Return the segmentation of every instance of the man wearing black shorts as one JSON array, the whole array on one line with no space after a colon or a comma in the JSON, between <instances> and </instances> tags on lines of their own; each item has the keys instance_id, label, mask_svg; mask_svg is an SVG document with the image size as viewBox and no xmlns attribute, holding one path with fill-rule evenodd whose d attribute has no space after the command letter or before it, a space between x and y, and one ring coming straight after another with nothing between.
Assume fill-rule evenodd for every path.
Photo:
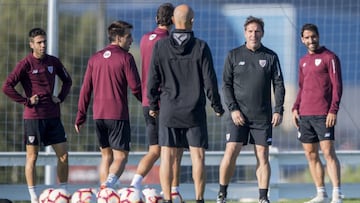
<instances>
[{"instance_id":1,"label":"man wearing black shorts","mask_svg":"<svg viewBox=\"0 0 360 203\"><path fill-rule=\"evenodd\" d=\"M23 115L26 150L26 154L25 175L29 191L30 197L32 203L38 202L38 198L36 188L36 178L35 167L39 149L41 143L45 146L51 145L53 148L58 158L57 169L57 175L61 186L66 189L68 178L68 156L66 135L60 117L60 104L64 101L70 90L72 84L72 80L70 76L59 59L53 56L46 54L46 32L40 28L35 28L29 31L29 42L32 52L18 63L13 71L7 78L3 86L3 92L13 100L24 105L24 111ZM57 75L62 82L60 93L54 96L55 79ZM17 91L14 87L20 82L25 92L24 96Z\"/></svg>"},{"instance_id":2,"label":"man wearing black shorts","mask_svg":"<svg viewBox=\"0 0 360 203\"><path fill-rule=\"evenodd\" d=\"M221 162L219 172L219 183L220 187L217 199L217 203L226 203L227 189L235 169L236 160L243 146L249 143L254 145L254 150L257 161L256 174L258 182L259 192L259 203L269 203L268 194L270 176L269 147L272 143L272 128L279 125L282 121L283 108L285 92L283 78L278 57L275 52L262 45L261 40L264 34L264 23L262 19L250 16L245 21L244 28L245 44L230 51L225 61L223 75L223 91L226 104L230 113L230 115L227 126L226 139L227 142L224 156ZM274 90L275 106L273 114L271 100L271 89L272 85Z\"/></svg>"},{"instance_id":3,"label":"man wearing black shorts","mask_svg":"<svg viewBox=\"0 0 360 203\"><path fill-rule=\"evenodd\" d=\"M164 198L163 202L172 203L171 192L171 183L175 174L172 167L176 158L178 148L183 148L189 146L190 153L192 161L192 175L195 187L195 199L197 203L205 202L203 198L205 186L205 150L208 146L208 140L205 105L207 95L217 116L221 116L224 112L218 91L216 74L213 65L211 52L206 42L195 37L192 29L194 18L194 14L192 9L187 5L183 4L176 7L174 11L173 22L175 26L175 30L171 33L169 37L159 40L154 47L148 79L147 93L150 103L150 109L149 114L154 117L159 116L159 144L161 147L160 175L160 180ZM161 107L158 106L161 101Z\"/></svg>"},{"instance_id":4,"label":"man wearing black shorts","mask_svg":"<svg viewBox=\"0 0 360 203\"><path fill-rule=\"evenodd\" d=\"M125 21L114 21L108 28L108 35L110 43L107 47L97 52L89 59L80 94L78 105L78 110L75 125L75 130L79 133L81 127L86 120L86 116L87 108L91 100L91 95L93 92L93 119L95 120L96 132L98 139L102 158L100 166L100 188L113 187L123 172L124 171L130 149L130 134L129 113L127 92L129 87L135 97L141 102L141 86L140 79L133 56L128 52L133 41L131 33L133 26Z\"/></svg>"},{"instance_id":5,"label":"man wearing black shorts","mask_svg":"<svg viewBox=\"0 0 360 203\"><path fill-rule=\"evenodd\" d=\"M301 37L302 43L306 46L308 53L299 60L299 89L297 97L292 109L293 115L292 119L294 124L299 131L298 138L302 143L309 166L310 172L314 181L317 191L317 196L305 203L321 203L328 202L328 196L325 189L324 178L324 169L319 154L319 148L323 153L326 163L326 167L333 187L331 203L342 203L340 168L340 164L335 152L334 141L334 131L342 93L342 82L340 60L335 54L323 46L320 46L319 34L317 26L313 24L306 24L302 26Z\"/></svg>"},{"instance_id":6,"label":"man wearing black shorts","mask_svg":"<svg viewBox=\"0 0 360 203\"><path fill-rule=\"evenodd\" d=\"M160 149L158 135L158 118L154 118L149 115L149 101L146 95L147 93L147 84L148 75L151 59L153 48L155 44L158 40L162 39L168 36L172 26L172 19L174 7L169 3L165 3L160 5L157 11L156 20L157 26L154 30L143 35L140 42L140 51L142 62L142 101L144 116L146 124L146 133L148 137L149 141L149 149L147 154L141 159L139 163L135 174L130 185L136 188L141 190L141 183L143 179L149 172L153 166L155 162L159 159L161 150ZM179 186L180 166L172 166L175 171L172 183L172 195L179 195ZM178 148L175 164L180 165L183 150L182 148Z\"/></svg>"}]
</instances>

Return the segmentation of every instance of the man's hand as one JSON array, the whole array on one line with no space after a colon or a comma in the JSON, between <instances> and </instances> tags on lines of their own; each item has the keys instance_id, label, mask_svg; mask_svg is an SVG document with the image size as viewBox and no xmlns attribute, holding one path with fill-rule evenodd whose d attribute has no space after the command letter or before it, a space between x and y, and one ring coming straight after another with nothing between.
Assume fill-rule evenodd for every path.
<instances>
[{"instance_id":1,"label":"man's hand","mask_svg":"<svg viewBox=\"0 0 360 203\"><path fill-rule=\"evenodd\" d=\"M61 101L58 97L54 96L52 96L52 101L56 104L61 102Z\"/></svg>"},{"instance_id":2,"label":"man's hand","mask_svg":"<svg viewBox=\"0 0 360 203\"><path fill-rule=\"evenodd\" d=\"M75 127L75 131L78 133L80 133L80 131L81 125L74 124L76 125L73 127Z\"/></svg>"},{"instance_id":3,"label":"man's hand","mask_svg":"<svg viewBox=\"0 0 360 203\"><path fill-rule=\"evenodd\" d=\"M240 111L241 110L236 110L231 112L231 117L233 121L236 126L243 126L245 123L245 119Z\"/></svg>"},{"instance_id":4,"label":"man's hand","mask_svg":"<svg viewBox=\"0 0 360 203\"><path fill-rule=\"evenodd\" d=\"M300 118L298 112L298 110L294 110L292 113L292 121L294 125L298 130L299 128L299 122Z\"/></svg>"},{"instance_id":5,"label":"man's hand","mask_svg":"<svg viewBox=\"0 0 360 203\"><path fill-rule=\"evenodd\" d=\"M333 113L328 113L326 119L326 128L330 128L336 125L336 123L337 115Z\"/></svg>"},{"instance_id":6,"label":"man's hand","mask_svg":"<svg viewBox=\"0 0 360 203\"><path fill-rule=\"evenodd\" d=\"M33 105L37 105L39 102L39 96L36 94L30 97L30 104Z\"/></svg>"},{"instance_id":7,"label":"man's hand","mask_svg":"<svg viewBox=\"0 0 360 203\"><path fill-rule=\"evenodd\" d=\"M158 111L150 110L149 111L149 115L154 118L156 118L158 116L159 112Z\"/></svg>"},{"instance_id":8,"label":"man's hand","mask_svg":"<svg viewBox=\"0 0 360 203\"><path fill-rule=\"evenodd\" d=\"M274 127L275 127L281 124L282 122L282 115L278 113L274 113L272 118L272 122L271 122L273 126Z\"/></svg>"}]
</instances>

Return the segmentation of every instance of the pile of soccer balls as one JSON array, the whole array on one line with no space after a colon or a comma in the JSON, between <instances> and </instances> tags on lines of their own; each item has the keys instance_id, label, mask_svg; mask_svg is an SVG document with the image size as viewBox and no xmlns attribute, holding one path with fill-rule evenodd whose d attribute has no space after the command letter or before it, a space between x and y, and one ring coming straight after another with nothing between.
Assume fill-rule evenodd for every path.
<instances>
[{"instance_id":1,"label":"pile of soccer balls","mask_svg":"<svg viewBox=\"0 0 360 203\"><path fill-rule=\"evenodd\" d=\"M141 191L136 189L132 187L125 187L127 188L122 188L116 191L115 189L109 188L105 188L98 191L94 189L90 188L85 188L79 189L72 194L72 195L67 191L63 189L58 189L50 188L46 189L40 194L39 199L39 203L103 203L159 203L162 201L162 197L155 188L146 188ZM179 193L172 193L173 203L184 203Z\"/></svg>"}]
</instances>

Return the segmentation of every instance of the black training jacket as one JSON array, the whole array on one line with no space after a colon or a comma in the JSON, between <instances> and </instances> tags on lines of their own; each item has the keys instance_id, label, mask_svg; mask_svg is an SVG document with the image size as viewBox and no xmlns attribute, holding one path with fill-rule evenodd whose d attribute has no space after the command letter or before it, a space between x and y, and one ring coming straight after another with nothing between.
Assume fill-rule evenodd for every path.
<instances>
[{"instance_id":1,"label":"black training jacket","mask_svg":"<svg viewBox=\"0 0 360 203\"><path fill-rule=\"evenodd\" d=\"M150 110L159 110L159 101L160 103L160 109L159 122L168 127L175 128L187 128L197 126L206 119L206 112L205 108L206 100L206 96L210 101L211 105L215 112L221 113L224 111L222 107L220 96L218 92L217 80L213 64L212 55L207 43L195 37L192 31L178 30L174 30L169 37L160 40L155 44L148 78L148 90L147 94L150 102Z\"/></svg>"},{"instance_id":2,"label":"black training jacket","mask_svg":"<svg viewBox=\"0 0 360 203\"><path fill-rule=\"evenodd\" d=\"M255 52L248 49L243 45L230 51L225 61L223 73L223 89L224 99L229 111L240 110L247 120L253 122L269 123L271 120L273 111L278 113L283 114L283 108L285 92L284 83L279 61L277 54L263 45L258 49ZM275 103L274 110L272 110L271 97L271 88L273 85Z\"/></svg>"}]
</instances>

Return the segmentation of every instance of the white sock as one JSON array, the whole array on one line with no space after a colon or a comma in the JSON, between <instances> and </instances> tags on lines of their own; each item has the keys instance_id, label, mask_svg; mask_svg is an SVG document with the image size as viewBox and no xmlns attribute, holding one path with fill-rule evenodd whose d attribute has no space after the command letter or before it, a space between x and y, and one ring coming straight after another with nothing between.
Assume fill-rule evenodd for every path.
<instances>
[{"instance_id":1,"label":"white sock","mask_svg":"<svg viewBox=\"0 0 360 203\"><path fill-rule=\"evenodd\" d=\"M332 199L339 199L341 196L341 188L339 187L333 187L332 195Z\"/></svg>"},{"instance_id":2,"label":"white sock","mask_svg":"<svg viewBox=\"0 0 360 203\"><path fill-rule=\"evenodd\" d=\"M36 191L36 186L28 186L28 190L30 195L31 202L33 203L37 202L35 203L38 203L38 199Z\"/></svg>"},{"instance_id":3,"label":"white sock","mask_svg":"<svg viewBox=\"0 0 360 203\"><path fill-rule=\"evenodd\" d=\"M130 185L130 186L134 186L133 187L140 190L141 189L141 185L143 178L144 177L138 174L135 174Z\"/></svg>"},{"instance_id":4,"label":"white sock","mask_svg":"<svg viewBox=\"0 0 360 203\"><path fill-rule=\"evenodd\" d=\"M323 187L317 187L317 195L320 195L326 197L327 195L326 189L323 185Z\"/></svg>"},{"instance_id":5,"label":"white sock","mask_svg":"<svg viewBox=\"0 0 360 203\"><path fill-rule=\"evenodd\" d=\"M114 174L109 174L107 178L107 179L104 184L108 187L111 187L112 188L117 181L119 177L118 177Z\"/></svg>"},{"instance_id":6,"label":"white sock","mask_svg":"<svg viewBox=\"0 0 360 203\"><path fill-rule=\"evenodd\" d=\"M174 193L179 193L179 186L172 186L171 188L171 192Z\"/></svg>"},{"instance_id":7,"label":"white sock","mask_svg":"<svg viewBox=\"0 0 360 203\"><path fill-rule=\"evenodd\" d=\"M59 184L60 186L60 188L67 190L67 182L64 182Z\"/></svg>"}]
</instances>

